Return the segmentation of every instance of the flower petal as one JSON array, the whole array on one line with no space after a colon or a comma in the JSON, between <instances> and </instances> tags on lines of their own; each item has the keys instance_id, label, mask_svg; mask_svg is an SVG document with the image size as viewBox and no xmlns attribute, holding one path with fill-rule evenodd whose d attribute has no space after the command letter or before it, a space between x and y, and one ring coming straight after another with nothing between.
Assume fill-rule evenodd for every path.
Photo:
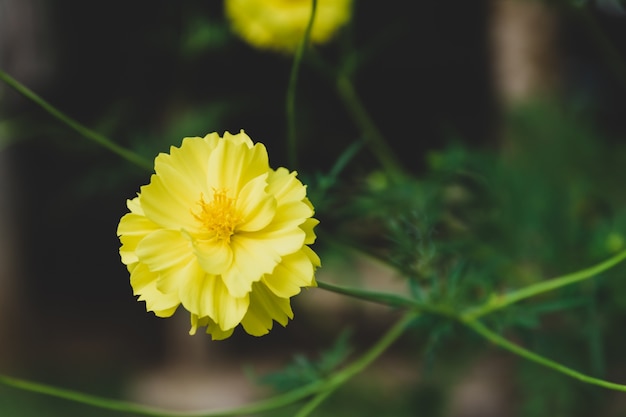
<instances>
[{"instance_id":1,"label":"flower petal","mask_svg":"<svg viewBox=\"0 0 626 417\"><path fill-rule=\"evenodd\" d=\"M237 231L257 231L267 226L273 219L276 213L276 201L274 197L265 192L267 174L263 174L248 182L238 194L236 206L238 212L243 216L243 220L237 227Z\"/></svg>"},{"instance_id":2,"label":"flower petal","mask_svg":"<svg viewBox=\"0 0 626 417\"><path fill-rule=\"evenodd\" d=\"M296 177L297 173L295 171L290 173L286 168L281 167L276 170L272 170L268 179L268 193L273 194L279 203L291 201L302 201L306 195L306 188Z\"/></svg>"},{"instance_id":3,"label":"flower petal","mask_svg":"<svg viewBox=\"0 0 626 417\"><path fill-rule=\"evenodd\" d=\"M207 273L216 275L221 274L231 266L233 261L233 252L230 246L225 242L220 241L216 237L209 240L193 240L193 245L194 253L203 270Z\"/></svg>"},{"instance_id":4,"label":"flower petal","mask_svg":"<svg viewBox=\"0 0 626 417\"><path fill-rule=\"evenodd\" d=\"M207 182L210 187L218 190L225 189L237 193L243 186L254 178L266 173L269 169L269 163L266 149L262 144L258 143L251 149L244 143L237 143L232 140L221 140L211 155L208 162L207 175Z\"/></svg>"},{"instance_id":5,"label":"flower petal","mask_svg":"<svg viewBox=\"0 0 626 417\"><path fill-rule=\"evenodd\" d=\"M279 229L294 228L299 226L307 219L313 215L313 211L302 201L293 201L279 206L276 210L276 214L272 222L271 229Z\"/></svg>"},{"instance_id":6,"label":"flower petal","mask_svg":"<svg viewBox=\"0 0 626 417\"><path fill-rule=\"evenodd\" d=\"M212 320L208 317L198 318L198 315L191 314L191 328L189 334L191 335L195 334L198 327L206 327L206 333L211 335L213 340L222 340L227 338L231 336L235 328L228 330L224 331Z\"/></svg>"},{"instance_id":7,"label":"flower petal","mask_svg":"<svg viewBox=\"0 0 626 417\"><path fill-rule=\"evenodd\" d=\"M281 260L280 255L270 242L256 239L252 239L243 234L236 234L231 239L231 247L234 255L233 264L222 275L226 286L231 294L235 297L240 297L251 291L251 287L252 283L259 280L265 274L271 273L275 267Z\"/></svg>"},{"instance_id":8,"label":"flower petal","mask_svg":"<svg viewBox=\"0 0 626 417\"><path fill-rule=\"evenodd\" d=\"M277 265L272 273L263 276L262 283L278 297L288 298L296 295L301 292L301 287L307 287L313 285L315 268L306 253L301 250L291 255L284 257L281 263Z\"/></svg>"},{"instance_id":9,"label":"flower petal","mask_svg":"<svg viewBox=\"0 0 626 417\"><path fill-rule=\"evenodd\" d=\"M135 295L139 295L139 301L145 301L147 311L153 311L158 317L168 317L172 315L180 303L177 294L165 294L158 290L156 285L158 274L150 271L145 264L139 263L133 270L131 274L131 284Z\"/></svg>"},{"instance_id":10,"label":"flower petal","mask_svg":"<svg viewBox=\"0 0 626 417\"><path fill-rule=\"evenodd\" d=\"M184 238L180 232L171 230L158 230L149 234L138 244L136 252L141 262L145 263L151 271L161 271L178 265L187 261L192 253L192 246L188 239Z\"/></svg>"},{"instance_id":11,"label":"flower petal","mask_svg":"<svg viewBox=\"0 0 626 417\"><path fill-rule=\"evenodd\" d=\"M305 239L304 243L307 245L310 245L314 243L316 239L316 235L313 228L319 224L319 220L312 218L308 218L299 226L305 233Z\"/></svg>"},{"instance_id":12,"label":"flower petal","mask_svg":"<svg viewBox=\"0 0 626 417\"><path fill-rule=\"evenodd\" d=\"M199 231L200 223L193 215L193 210L196 203L201 197L199 189L196 201L190 202L188 198L172 192L169 188L165 186L162 179L155 174L151 178L151 182L141 188L140 200L146 216L148 218L162 227L167 229L178 230L184 229L194 233Z\"/></svg>"},{"instance_id":13,"label":"flower petal","mask_svg":"<svg viewBox=\"0 0 626 417\"><path fill-rule=\"evenodd\" d=\"M158 274L150 271L145 264L139 263L133 268L130 277L130 282L133 289L133 294L138 296L142 292L145 287L155 284L158 278Z\"/></svg>"},{"instance_id":14,"label":"flower petal","mask_svg":"<svg viewBox=\"0 0 626 417\"><path fill-rule=\"evenodd\" d=\"M243 297L232 297L228 291L222 280L217 280L217 282L213 289L213 303L215 310L214 320L222 330L228 330L234 328L240 323L246 312L249 306L250 299L248 293Z\"/></svg>"},{"instance_id":15,"label":"flower petal","mask_svg":"<svg viewBox=\"0 0 626 417\"><path fill-rule=\"evenodd\" d=\"M211 335L211 340L223 340L231 336L234 331L234 327L228 330L222 330L214 321L209 321L206 327L206 333Z\"/></svg>"},{"instance_id":16,"label":"flower petal","mask_svg":"<svg viewBox=\"0 0 626 417\"><path fill-rule=\"evenodd\" d=\"M210 155L217 145L219 137L216 133L203 138L197 137L190 137L183 139L181 146L179 148L175 147L170 147L170 154L159 154L155 160L155 172L161 177L167 176L167 173L171 173L173 177L169 180L167 185L169 189L179 189L183 187L194 190L196 193L208 191L206 180L207 165Z\"/></svg>"},{"instance_id":17,"label":"flower petal","mask_svg":"<svg viewBox=\"0 0 626 417\"><path fill-rule=\"evenodd\" d=\"M289 299L278 297L271 292L261 283L254 283L250 298L250 305L246 314L241 323L247 333L256 336L261 336L267 333L272 327L274 320L282 325L285 326L290 318L293 318L293 312L291 308Z\"/></svg>"},{"instance_id":18,"label":"flower petal","mask_svg":"<svg viewBox=\"0 0 626 417\"><path fill-rule=\"evenodd\" d=\"M160 227L142 215L133 213L132 212L123 216L121 219L117 229L117 233L120 238L122 245L120 249L120 255L123 263L127 265L138 262L138 258L135 252L136 248L139 243L145 236L159 228Z\"/></svg>"},{"instance_id":19,"label":"flower petal","mask_svg":"<svg viewBox=\"0 0 626 417\"><path fill-rule=\"evenodd\" d=\"M227 131L223 135L223 139L230 141L237 144L245 144L249 148L253 148L254 144L250 137L249 137L242 128L239 133L235 134L234 135Z\"/></svg>"},{"instance_id":20,"label":"flower petal","mask_svg":"<svg viewBox=\"0 0 626 417\"><path fill-rule=\"evenodd\" d=\"M237 234L231 240L231 242L246 242L245 244L249 246L254 245L259 248L255 248L256 253L265 254L271 253L280 256L288 255L297 251L303 246L305 237L305 232L297 226L288 228L278 227L278 225L271 224L266 228L260 231Z\"/></svg>"},{"instance_id":21,"label":"flower petal","mask_svg":"<svg viewBox=\"0 0 626 417\"><path fill-rule=\"evenodd\" d=\"M185 260L175 266L159 272L159 277L157 281L157 288L164 293L173 293L178 294L180 288L185 286L188 281L197 278L201 278L205 276L205 271L200 266L195 256L191 255Z\"/></svg>"},{"instance_id":22,"label":"flower petal","mask_svg":"<svg viewBox=\"0 0 626 417\"><path fill-rule=\"evenodd\" d=\"M220 326L221 330L228 330L233 328L240 322L248 307L249 302L249 298L247 294L243 297L239 298L231 297L219 276L206 274L202 277L196 276L190 278L181 289L180 294L181 301L186 309L199 317L208 317Z\"/></svg>"}]
</instances>

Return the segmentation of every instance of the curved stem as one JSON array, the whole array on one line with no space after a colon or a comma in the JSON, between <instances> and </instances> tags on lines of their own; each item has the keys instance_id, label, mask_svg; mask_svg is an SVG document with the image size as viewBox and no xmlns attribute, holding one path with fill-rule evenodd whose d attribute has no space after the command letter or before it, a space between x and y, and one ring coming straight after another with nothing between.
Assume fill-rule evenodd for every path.
<instances>
[{"instance_id":1,"label":"curved stem","mask_svg":"<svg viewBox=\"0 0 626 417\"><path fill-rule=\"evenodd\" d=\"M355 124L359 127L363 134L367 145L372 153L379 161L383 167L394 180L400 180L404 175L402 166L387 143L386 140L376 125L375 125L356 92L353 83L347 75L340 73L336 79L336 88L338 93Z\"/></svg>"},{"instance_id":2,"label":"curved stem","mask_svg":"<svg viewBox=\"0 0 626 417\"><path fill-rule=\"evenodd\" d=\"M114 400L48 385L0 375L0 383L14 388L46 395L100 408L140 415L156 417L220 417L235 416L258 413L282 407L299 401L321 390L325 385L325 381L317 381L308 385L268 399L239 407L221 410L188 412L182 412L168 411L123 401Z\"/></svg>"},{"instance_id":3,"label":"curved stem","mask_svg":"<svg viewBox=\"0 0 626 417\"><path fill-rule=\"evenodd\" d=\"M306 48L309 42L310 36L316 13L317 4L317 0L312 0L311 13L304 35L295 52L293 64L291 70L287 92L286 102L286 106L288 149L288 160L292 169L296 169L298 160L297 155L297 139L295 113L295 95L300 65Z\"/></svg>"},{"instance_id":4,"label":"curved stem","mask_svg":"<svg viewBox=\"0 0 626 417\"><path fill-rule=\"evenodd\" d=\"M401 296L396 294L365 290L357 288L336 285L317 280L317 286L321 289L363 300L369 301L393 307L401 307L408 308L422 312L430 313L454 319L457 319L457 315L452 309L442 306L420 302L416 300Z\"/></svg>"},{"instance_id":5,"label":"curved stem","mask_svg":"<svg viewBox=\"0 0 626 417\"><path fill-rule=\"evenodd\" d=\"M22 84L0 69L0 79L19 93L39 106L51 115L77 132L84 137L98 144L140 167L152 171L153 167L152 163L141 156L117 144L108 138L84 126L60 111Z\"/></svg>"},{"instance_id":6,"label":"curved stem","mask_svg":"<svg viewBox=\"0 0 626 417\"><path fill-rule=\"evenodd\" d=\"M473 320L461 321L467 326L491 342L513 353L539 364L579 380L586 383L603 387L609 389L626 392L626 385L614 383L586 375L523 348L511 342L489 329L481 323Z\"/></svg>"},{"instance_id":7,"label":"curved stem","mask_svg":"<svg viewBox=\"0 0 626 417\"><path fill-rule=\"evenodd\" d=\"M549 291L591 278L623 261L626 257L626 250L594 266L555 278L537 283L500 296L496 295L492 296L487 302L477 307L472 308L461 316L466 320L473 320L527 298Z\"/></svg>"},{"instance_id":8,"label":"curved stem","mask_svg":"<svg viewBox=\"0 0 626 417\"><path fill-rule=\"evenodd\" d=\"M312 412L331 395L334 391L333 387L329 387L328 389L321 391L316 395L300 409L293 417L304 417L309 416L311 412Z\"/></svg>"},{"instance_id":9,"label":"curved stem","mask_svg":"<svg viewBox=\"0 0 626 417\"><path fill-rule=\"evenodd\" d=\"M392 327L387 332L378 342L357 360L352 363L339 372L333 375L325 384L325 389L319 391L296 415L296 417L306 417L331 394L339 387L351 378L362 371L383 353L404 333L409 323L418 317L419 313L412 311L407 313Z\"/></svg>"},{"instance_id":10,"label":"curved stem","mask_svg":"<svg viewBox=\"0 0 626 417\"><path fill-rule=\"evenodd\" d=\"M0 375L0 383L14 388L46 395L100 408L140 415L156 417L222 417L255 414L279 408L294 403L317 393L324 397L317 400L315 396L311 403L320 403L326 397L325 392L331 392L354 375L362 370L385 351L403 332L410 321L417 317L417 313L411 313L406 315L387 332L371 349L358 359L326 380L320 380L277 396L244 406L221 410L188 412L177 412L158 409L128 402L110 399L61 388L2 375Z\"/></svg>"}]
</instances>

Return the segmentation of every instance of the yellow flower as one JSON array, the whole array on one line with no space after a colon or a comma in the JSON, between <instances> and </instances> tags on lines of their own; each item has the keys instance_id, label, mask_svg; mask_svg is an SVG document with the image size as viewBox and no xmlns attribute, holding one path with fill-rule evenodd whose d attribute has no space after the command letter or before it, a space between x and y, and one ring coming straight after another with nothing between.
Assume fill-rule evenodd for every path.
<instances>
[{"instance_id":1,"label":"yellow flower","mask_svg":"<svg viewBox=\"0 0 626 417\"><path fill-rule=\"evenodd\" d=\"M303 36L310 17L312 5L312 0L225 0L225 11L234 31L246 41L257 48L278 50L284 52L293 52L301 40ZM328 42L338 29L350 20L352 11L352 0L317 0L316 14L310 37L312 43L320 44Z\"/></svg>"},{"instance_id":2,"label":"yellow flower","mask_svg":"<svg viewBox=\"0 0 626 417\"><path fill-rule=\"evenodd\" d=\"M161 153L155 158L155 171L148 185L142 186L138 195L127 203L130 212L121 218L117 231L121 243L120 254L130 273L130 281L134 292L158 317L170 317L181 304L191 315L191 334L204 325L214 340L228 338L239 324L251 335L259 336L268 333L274 320L284 326L293 315L289 298L299 293L302 287L315 286L314 271L320 264L320 260L310 247L316 237L313 229L319 221L311 217L315 211L306 196L306 188L296 177L296 173L283 168L273 170L269 166L266 148L261 143L255 143L242 131L235 135L225 132L223 139L216 132L206 136L185 138L179 148L171 147L169 154Z\"/></svg>"}]
</instances>

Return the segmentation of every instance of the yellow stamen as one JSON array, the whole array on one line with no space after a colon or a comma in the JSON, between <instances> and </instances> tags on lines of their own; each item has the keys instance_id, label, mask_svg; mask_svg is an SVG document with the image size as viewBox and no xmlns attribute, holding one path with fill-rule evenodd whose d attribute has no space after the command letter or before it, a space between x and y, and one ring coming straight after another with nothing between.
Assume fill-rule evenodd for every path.
<instances>
[{"instance_id":1,"label":"yellow stamen","mask_svg":"<svg viewBox=\"0 0 626 417\"><path fill-rule=\"evenodd\" d=\"M225 243L230 242L230 238L234 233L235 229L241 218L237 212L235 206L235 199L227 197L227 189L214 190L213 200L207 203L202 193L198 202L201 208L199 214L192 213L202 224L202 228L208 233L210 238L214 237L218 240Z\"/></svg>"}]
</instances>

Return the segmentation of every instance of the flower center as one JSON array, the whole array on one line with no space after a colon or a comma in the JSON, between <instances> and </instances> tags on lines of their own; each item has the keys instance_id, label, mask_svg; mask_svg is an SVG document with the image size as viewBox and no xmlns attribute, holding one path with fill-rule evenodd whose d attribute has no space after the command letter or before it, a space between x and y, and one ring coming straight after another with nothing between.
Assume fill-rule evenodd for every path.
<instances>
[{"instance_id":1,"label":"flower center","mask_svg":"<svg viewBox=\"0 0 626 417\"><path fill-rule=\"evenodd\" d=\"M219 190L214 190L213 200L207 203L202 194L198 202L200 209L199 213L192 213L202 224L202 228L208 232L211 238L215 237L218 241L226 243L230 242L230 238L233 234L236 226L241 219L235 208L235 199L227 197L227 190L223 189Z\"/></svg>"}]
</instances>

